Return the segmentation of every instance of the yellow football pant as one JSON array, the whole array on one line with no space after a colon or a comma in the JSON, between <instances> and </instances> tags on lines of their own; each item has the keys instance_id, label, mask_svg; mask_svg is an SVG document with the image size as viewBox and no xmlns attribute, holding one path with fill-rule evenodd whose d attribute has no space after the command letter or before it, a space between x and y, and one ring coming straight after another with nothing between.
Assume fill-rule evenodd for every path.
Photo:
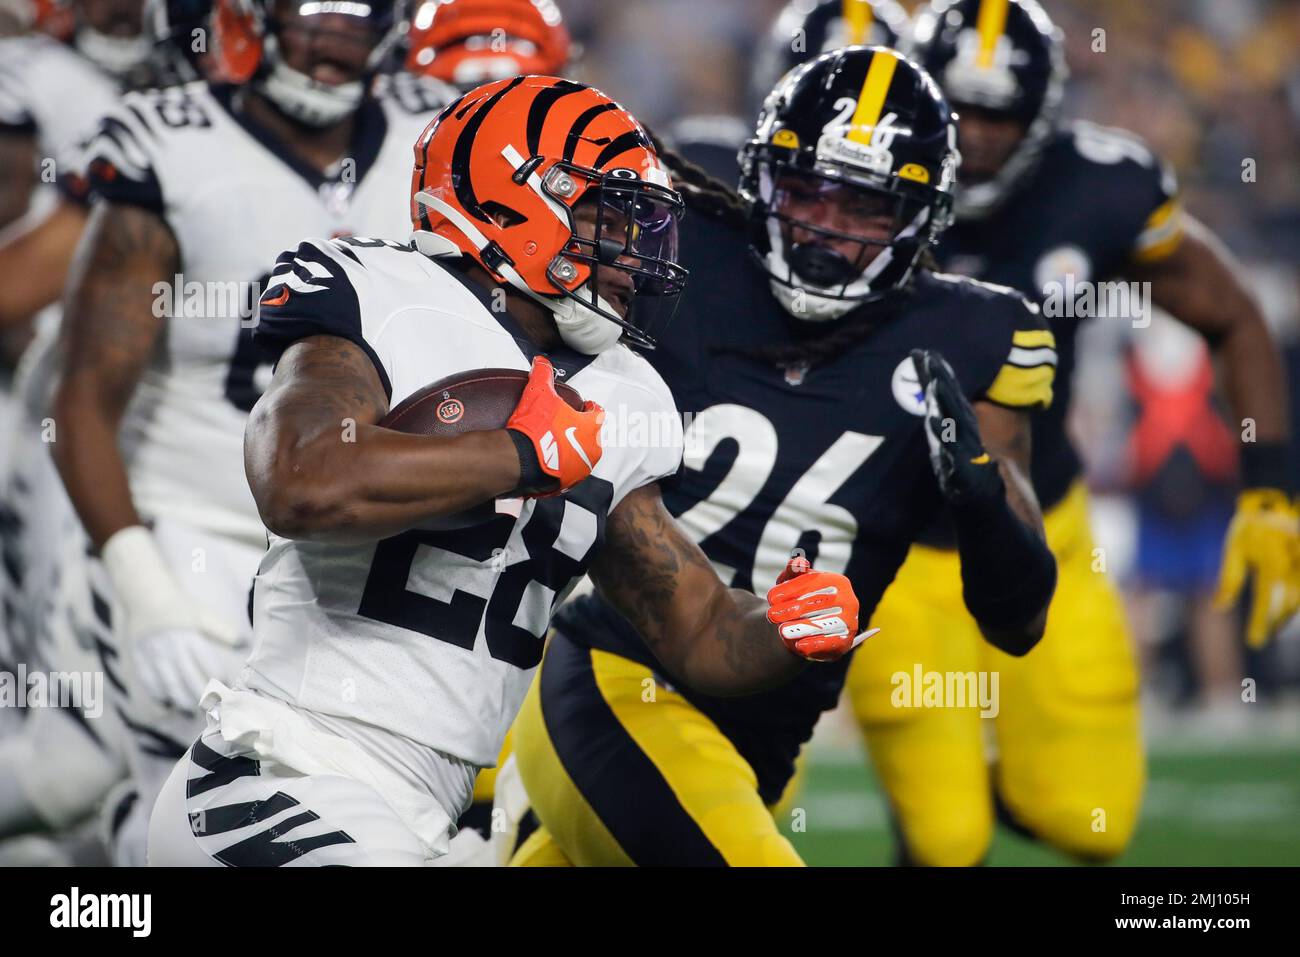
<instances>
[{"instance_id":1,"label":"yellow football pant","mask_svg":"<svg viewBox=\"0 0 1300 957\"><path fill-rule=\"evenodd\" d=\"M1047 540L1058 561L1058 581L1042 642L1022 659L1003 654L985 642L963 604L958 554L915 545L870 622L882 631L859 648L846 687L878 777L886 791L910 861L927 865L972 865L984 859L995 827L994 792L1014 822L1051 846L1085 860L1107 860L1123 852L1136 826L1145 778L1145 760L1140 736L1137 665L1119 597L1104 574L1104 553L1095 550L1088 525L1086 491L1080 483L1045 517ZM918 663L923 672L997 672L997 716L982 719L979 707L896 707L893 702L900 672L913 677ZM996 761L991 768L985 754L990 740L996 744Z\"/></svg>"},{"instance_id":2,"label":"yellow football pant","mask_svg":"<svg viewBox=\"0 0 1300 957\"><path fill-rule=\"evenodd\" d=\"M620 656L582 647L557 632L552 639L513 729L515 756L540 828L518 850L511 865L646 866L775 866L803 864L759 796L754 771L712 721L681 696L655 683L650 669Z\"/></svg>"}]
</instances>

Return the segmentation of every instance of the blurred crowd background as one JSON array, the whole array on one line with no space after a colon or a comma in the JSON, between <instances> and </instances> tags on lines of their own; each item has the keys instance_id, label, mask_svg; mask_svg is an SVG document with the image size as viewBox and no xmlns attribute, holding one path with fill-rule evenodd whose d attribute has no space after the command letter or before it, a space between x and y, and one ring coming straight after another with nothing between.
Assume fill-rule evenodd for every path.
<instances>
[{"instance_id":1,"label":"blurred crowd background","mask_svg":"<svg viewBox=\"0 0 1300 957\"><path fill-rule=\"evenodd\" d=\"M1210 359L1199 338L1159 313L1147 329L1116 320L1094 320L1082 344L1074 428L1097 500L1094 521L1109 571L1123 586L1142 654L1148 700L1156 714L1203 720L1210 731L1248 727L1250 709L1241 708L1244 678L1253 678L1260 706L1300 700L1300 624L1258 653L1244 648L1239 621L1211 607L1220 546L1235 492L1239 423L1227 422L1214 389ZM1065 113L1137 133L1177 170L1186 207L1219 234L1238 257L1288 357L1295 422L1300 417L1300 245L1300 1L1286 0L1042 0L1065 33L1071 77ZM579 76L620 100L653 128L667 129L686 116L719 116L751 125L760 105L750 85L753 69L782 0L559 0L568 24L583 48ZM1184 433L1171 447L1153 448L1149 437L1176 426ZM1164 421L1149 421L1156 409L1164 410Z\"/></svg>"}]
</instances>

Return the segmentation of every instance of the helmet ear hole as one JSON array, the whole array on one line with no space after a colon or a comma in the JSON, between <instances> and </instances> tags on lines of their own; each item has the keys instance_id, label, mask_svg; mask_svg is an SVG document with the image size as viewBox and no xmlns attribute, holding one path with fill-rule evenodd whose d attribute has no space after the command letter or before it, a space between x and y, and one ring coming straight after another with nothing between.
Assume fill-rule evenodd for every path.
<instances>
[{"instance_id":1,"label":"helmet ear hole","mask_svg":"<svg viewBox=\"0 0 1300 957\"><path fill-rule=\"evenodd\" d=\"M528 218L525 214L494 200L487 200L480 204L482 210L502 228L510 228L528 222Z\"/></svg>"}]
</instances>

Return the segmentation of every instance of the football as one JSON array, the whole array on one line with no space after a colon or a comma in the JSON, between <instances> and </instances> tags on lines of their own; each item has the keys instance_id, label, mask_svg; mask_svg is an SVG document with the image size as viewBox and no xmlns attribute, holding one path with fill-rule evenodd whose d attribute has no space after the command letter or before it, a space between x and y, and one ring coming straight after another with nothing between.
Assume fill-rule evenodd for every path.
<instances>
[{"instance_id":1,"label":"football","mask_svg":"<svg viewBox=\"0 0 1300 957\"><path fill-rule=\"evenodd\" d=\"M528 371L499 368L488 368L455 373L418 390L389 411L377 425L405 433L434 436L451 436L465 432L504 428L519 401L528 378ZM501 512L498 502L487 502L470 510L424 523L421 527L428 530L450 530L485 523ZM575 410L582 410L584 401L575 389L557 379L556 392Z\"/></svg>"},{"instance_id":2,"label":"football","mask_svg":"<svg viewBox=\"0 0 1300 957\"><path fill-rule=\"evenodd\" d=\"M382 427L410 434L449 436L465 432L504 428L519 401L529 374L522 370L493 368L465 371L448 376L412 394L392 409L378 424ZM556 391L575 410L582 410L583 400L575 389L557 380Z\"/></svg>"}]
</instances>

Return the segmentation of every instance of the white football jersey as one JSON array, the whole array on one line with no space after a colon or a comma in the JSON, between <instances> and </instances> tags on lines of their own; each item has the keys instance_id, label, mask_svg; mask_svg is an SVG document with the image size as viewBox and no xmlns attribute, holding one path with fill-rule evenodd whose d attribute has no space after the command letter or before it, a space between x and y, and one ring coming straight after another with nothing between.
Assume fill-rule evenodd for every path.
<instances>
[{"instance_id":1,"label":"white football jersey","mask_svg":"<svg viewBox=\"0 0 1300 957\"><path fill-rule=\"evenodd\" d=\"M326 176L306 164L234 105L240 90L199 81L181 86L124 95L89 145L85 159L92 190L102 198L157 210L174 233L180 250L180 272L155 288L154 311L168 323L157 350L140 383L122 424L121 441L136 505L145 516L169 517L218 534L262 544L265 534L243 473L242 437L247 416L271 374L253 345L251 331L256 304L278 253L309 235L409 234L409 195L413 145L435 113L426 108L413 113L391 96L364 101L356 116L352 148Z\"/></svg>"},{"instance_id":2,"label":"white football jersey","mask_svg":"<svg viewBox=\"0 0 1300 957\"><path fill-rule=\"evenodd\" d=\"M115 106L119 89L118 82L70 48L45 35L0 38L0 127L32 131L42 158L55 161L54 175L61 175L77 163L79 144L94 131L97 121Z\"/></svg>"},{"instance_id":3,"label":"white football jersey","mask_svg":"<svg viewBox=\"0 0 1300 957\"><path fill-rule=\"evenodd\" d=\"M254 651L240 679L241 685L310 712L377 728L479 766L492 766L539 661L552 611L584 573L602 542L607 515L631 491L675 472L681 458L681 425L670 391L648 362L622 344L592 357L562 347L547 353L562 379L614 416L662 425L636 434L647 440L607 442L593 475L559 497L500 503L495 519L454 531L411 530L379 542L352 546L286 540L273 535L256 580L254 594ZM409 395L453 373L482 368L528 369L537 351L509 315L493 307L493 296L448 261L430 259L407 245L357 238L306 242L280 258L255 336L274 354L306 335L331 334L353 341L371 357L394 407Z\"/></svg>"}]
</instances>

